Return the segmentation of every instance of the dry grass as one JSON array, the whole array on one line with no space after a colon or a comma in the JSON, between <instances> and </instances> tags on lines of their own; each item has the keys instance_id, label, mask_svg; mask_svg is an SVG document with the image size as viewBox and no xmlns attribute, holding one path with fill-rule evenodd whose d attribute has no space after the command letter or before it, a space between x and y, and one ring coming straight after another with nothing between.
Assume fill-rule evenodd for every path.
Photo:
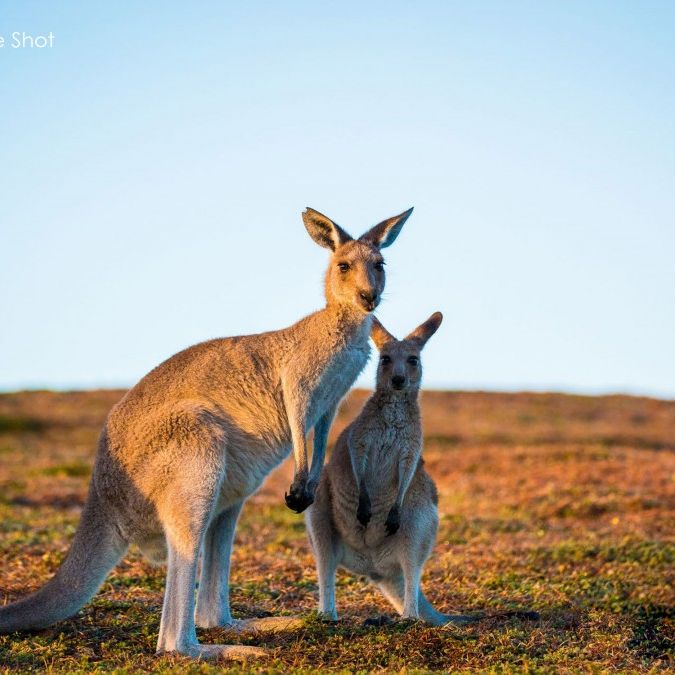
<instances>
[{"instance_id":1,"label":"dry grass","mask_svg":"<svg viewBox=\"0 0 675 675\"><path fill-rule=\"evenodd\" d=\"M445 630L401 622L380 628L363 627L363 619L391 609L360 580L341 573L337 592L341 621L332 627L310 619L316 604L316 578L301 519L282 506L291 468L284 464L248 504L240 524L234 558L233 605L238 615L306 614L304 628L275 636L233 636L219 630L200 631L203 641L235 641L269 647L270 659L250 666L281 672L321 670L512 671L652 671L672 668L675 483L675 402L618 396L598 398L556 395L431 392L424 394L427 466L439 484L442 521L435 555L427 567L424 584L431 599L445 611L484 612L487 618L472 627ZM40 586L56 568L68 548L86 490L94 445L103 417L122 392L100 391L76 393L31 392L0 396L0 602L9 602ZM133 549L111 576L95 600L74 619L40 633L0 636L0 666L9 670L209 672L230 665L192 664L181 658L154 655L163 585L163 569L148 566ZM353 416L366 394L356 391L344 405L334 434ZM537 609L542 617L534 622L504 613L516 609Z\"/></svg>"}]
</instances>

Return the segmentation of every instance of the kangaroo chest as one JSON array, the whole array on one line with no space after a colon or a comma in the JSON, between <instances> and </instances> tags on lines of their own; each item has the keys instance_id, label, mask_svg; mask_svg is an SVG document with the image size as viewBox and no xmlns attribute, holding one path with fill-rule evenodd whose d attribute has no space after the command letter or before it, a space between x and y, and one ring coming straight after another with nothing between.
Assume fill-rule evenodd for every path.
<instances>
[{"instance_id":1,"label":"kangaroo chest","mask_svg":"<svg viewBox=\"0 0 675 675\"><path fill-rule=\"evenodd\" d=\"M314 426L321 416L338 404L350 388L367 363L370 352L370 347L367 343L346 346L331 357L325 365L312 394L308 418L308 427Z\"/></svg>"}]
</instances>

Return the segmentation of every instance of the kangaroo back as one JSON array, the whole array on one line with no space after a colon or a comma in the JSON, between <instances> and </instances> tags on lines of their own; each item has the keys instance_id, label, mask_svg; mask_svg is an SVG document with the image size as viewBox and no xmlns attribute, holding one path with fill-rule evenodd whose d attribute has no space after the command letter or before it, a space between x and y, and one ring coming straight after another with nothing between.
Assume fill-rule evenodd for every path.
<instances>
[{"instance_id":1,"label":"kangaroo back","mask_svg":"<svg viewBox=\"0 0 675 675\"><path fill-rule=\"evenodd\" d=\"M53 578L38 591L19 601L0 608L0 633L7 633L19 630L38 630L74 615L98 590L108 573L121 559L128 545L102 510L95 488L92 483L77 531L67 557Z\"/></svg>"}]
</instances>

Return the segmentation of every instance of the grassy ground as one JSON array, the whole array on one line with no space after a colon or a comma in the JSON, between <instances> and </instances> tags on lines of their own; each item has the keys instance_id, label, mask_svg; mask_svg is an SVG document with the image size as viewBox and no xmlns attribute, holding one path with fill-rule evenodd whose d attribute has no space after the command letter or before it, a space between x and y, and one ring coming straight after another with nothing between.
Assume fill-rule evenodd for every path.
<instances>
[{"instance_id":1,"label":"grassy ground","mask_svg":"<svg viewBox=\"0 0 675 675\"><path fill-rule=\"evenodd\" d=\"M221 630L200 631L201 640L262 645L270 650L270 659L243 667L276 670L441 670L646 671L671 669L674 622L673 562L675 518L675 403L638 398L436 392L424 394L427 467L438 482L442 517L436 552L426 569L423 585L432 601L444 611L484 612L487 618L472 627L439 629L401 622L379 628L363 627L363 620L391 609L360 579L341 573L338 581L339 624L326 626L310 618L317 601L316 577L301 518L282 506L291 468L285 464L247 505L238 531L233 570L233 606L238 616L306 615L304 627L276 635L236 636ZM96 437L106 413L122 392L99 391L62 394L38 392L0 395L0 603L12 601L39 587L60 564L75 529L88 481ZM0 636L0 670L25 671L151 670L165 672L208 672L237 664L192 664L178 657L154 655L163 587L163 570L146 564L133 549L95 597L74 619L39 633ZM350 419L363 401L364 392L355 392L344 405L334 433ZM537 622L504 614L515 609L537 609L542 617Z\"/></svg>"}]
</instances>

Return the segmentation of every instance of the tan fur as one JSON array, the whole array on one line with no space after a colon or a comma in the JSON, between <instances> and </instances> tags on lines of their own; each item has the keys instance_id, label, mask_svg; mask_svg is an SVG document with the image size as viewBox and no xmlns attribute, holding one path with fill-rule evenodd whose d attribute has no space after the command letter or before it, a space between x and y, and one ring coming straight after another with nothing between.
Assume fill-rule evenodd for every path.
<instances>
[{"instance_id":1,"label":"tan fur","mask_svg":"<svg viewBox=\"0 0 675 675\"><path fill-rule=\"evenodd\" d=\"M257 655L259 649L198 644L194 616L200 626L233 624L229 604L229 570L231 546L237 519L245 499L258 488L266 475L294 449L296 475L286 500L289 507L302 512L312 501L322 468L328 432L338 404L364 366L369 356L370 312L377 306L385 283L380 248L392 243L411 211L379 224L356 241L324 215L309 208L303 215L306 228L315 241L333 252L325 279L327 306L288 328L262 334L219 339L199 344L176 354L145 376L111 411L101 435L88 500L72 550L54 580L35 595L0 609L0 632L40 628L73 614L91 597L131 542L136 544L156 563L168 557L167 581L157 651L175 651L197 657ZM312 428L316 431L312 467L308 471L306 435ZM198 557L203 547L200 587L195 611L195 589Z\"/></svg>"},{"instance_id":2,"label":"tan fur","mask_svg":"<svg viewBox=\"0 0 675 675\"><path fill-rule=\"evenodd\" d=\"M422 619L436 625L467 621L468 617L443 615L433 608L419 588L422 569L434 546L438 526L437 495L434 483L422 466L422 432L418 396L421 379L420 353L424 345L441 323L442 316L438 312L403 340L398 341L374 318L372 336L380 352L376 390L357 417L341 434L320 481L315 502L305 514L309 536L316 558L320 592L319 612L334 621L337 617L335 598L335 574L338 566L369 578L405 618Z\"/></svg>"}]
</instances>

